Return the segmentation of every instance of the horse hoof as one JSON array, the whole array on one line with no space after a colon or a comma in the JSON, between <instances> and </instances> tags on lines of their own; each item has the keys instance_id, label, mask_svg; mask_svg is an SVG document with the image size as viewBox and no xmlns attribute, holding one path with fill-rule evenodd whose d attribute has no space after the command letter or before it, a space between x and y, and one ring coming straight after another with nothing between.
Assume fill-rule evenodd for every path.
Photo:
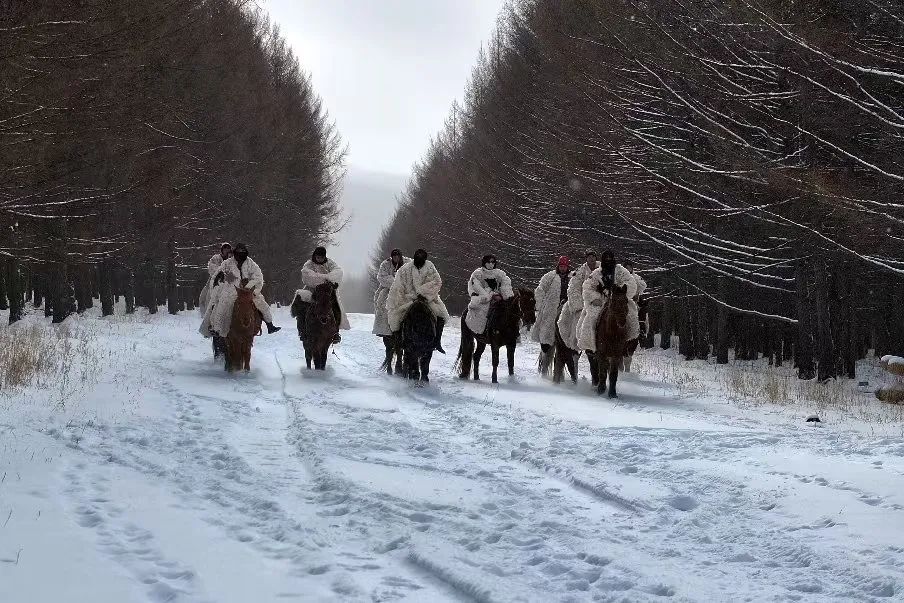
<instances>
[{"instance_id":1,"label":"horse hoof","mask_svg":"<svg viewBox=\"0 0 904 603\"><path fill-rule=\"evenodd\" d=\"M617 394L613 393L609 393L608 396L609 399L618 399L618 398Z\"/></svg>"}]
</instances>

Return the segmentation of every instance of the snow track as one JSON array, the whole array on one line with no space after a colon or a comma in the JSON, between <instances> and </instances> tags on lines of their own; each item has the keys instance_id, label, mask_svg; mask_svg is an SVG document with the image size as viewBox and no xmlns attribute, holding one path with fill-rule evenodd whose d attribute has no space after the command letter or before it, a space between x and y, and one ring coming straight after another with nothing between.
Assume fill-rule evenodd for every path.
<instances>
[{"instance_id":1,"label":"snow track","mask_svg":"<svg viewBox=\"0 0 904 603\"><path fill-rule=\"evenodd\" d=\"M134 411L68 419L49 427L23 421L3 426L21 435L3 472L33 475L26 489L0 483L0 514L15 510L0 555L0 600L38 600L24 578L39 571L41 552L23 518L39 503L45 523L57 526L58 540L91 551L94 575L115 572L118 581L97 601L396 601L717 601L740 600L877 601L904 599L904 441L829 428L818 429L774 421L698 401L669 399L658 386L627 375L622 381L622 401L616 404L593 396L588 385L555 387L533 376L535 349L519 348L519 377L496 386L453 379L450 358L436 358L430 387L421 389L378 373L382 345L368 333L368 318L359 316L323 374L304 371L301 348L291 335L258 338L249 376L229 377L210 361L207 343L194 340L193 317L160 317L134 327L145 378L139 399L122 405ZM98 393L108 406L137 388L115 389L129 378L126 370ZM446 348L453 349L457 333L451 328ZM20 548L25 552L16 566L10 561Z\"/></svg>"}]
</instances>

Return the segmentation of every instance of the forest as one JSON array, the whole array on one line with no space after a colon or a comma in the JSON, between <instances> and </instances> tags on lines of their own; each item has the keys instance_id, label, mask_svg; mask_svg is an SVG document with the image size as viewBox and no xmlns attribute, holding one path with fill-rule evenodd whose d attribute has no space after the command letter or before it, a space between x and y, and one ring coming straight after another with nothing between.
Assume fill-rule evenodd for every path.
<instances>
[{"instance_id":1,"label":"forest","mask_svg":"<svg viewBox=\"0 0 904 603\"><path fill-rule=\"evenodd\" d=\"M651 286L648 296L652 329L643 345L670 347L677 337L680 354L687 359L767 359L773 364L793 363L801 379L854 376L854 363L870 354L901 353L904 340L904 5L889 0L606 0L524 0L508 3L492 41L483 48L462 103L455 106L412 176L396 216L383 232L374 261L387 249L427 247L443 276L449 310L460 313L466 303L465 282L483 254L495 253L516 284L532 287L563 253L579 266L586 250L613 249L618 261L632 260Z\"/></svg>"},{"instance_id":2,"label":"forest","mask_svg":"<svg viewBox=\"0 0 904 603\"><path fill-rule=\"evenodd\" d=\"M0 11L0 309L10 309L9 322L18 321L29 303L58 322L100 300L103 315L113 314L115 301L123 301L127 313L143 306L153 313L165 305L171 313L193 309L207 276L203 268L223 240L245 242L268 276L265 294L273 301L287 301L299 283L299 269L313 242L328 242L343 223L337 197L344 171L344 147L318 96L283 38L256 3L245 0L161 0L147 3L112 0L47 1L1 0Z\"/></svg>"}]
</instances>

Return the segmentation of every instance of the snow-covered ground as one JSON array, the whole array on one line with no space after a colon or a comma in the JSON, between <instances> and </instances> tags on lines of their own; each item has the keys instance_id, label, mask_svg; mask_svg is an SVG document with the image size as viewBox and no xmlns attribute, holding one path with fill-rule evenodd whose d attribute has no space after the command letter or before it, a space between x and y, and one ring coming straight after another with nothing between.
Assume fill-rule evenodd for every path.
<instances>
[{"instance_id":1,"label":"snow-covered ground","mask_svg":"<svg viewBox=\"0 0 904 603\"><path fill-rule=\"evenodd\" d=\"M826 601L904 600L904 442L897 424L880 436L859 424L805 425L806 408L769 412L708 396L679 395L666 383L623 375L619 402L593 396L587 383L557 387L535 376L536 349L530 344L518 350L518 378L495 385L455 380L450 356L436 359L430 388L418 389L378 373L383 345L369 333L370 317L358 316L322 375L301 370L302 354L286 309L276 311L283 332L256 340L250 376L230 377L212 362L209 343L196 335L198 315L77 320L76 359L65 384L0 395L0 602L324 601ZM458 332L449 328L445 347L457 350Z\"/></svg>"}]
</instances>

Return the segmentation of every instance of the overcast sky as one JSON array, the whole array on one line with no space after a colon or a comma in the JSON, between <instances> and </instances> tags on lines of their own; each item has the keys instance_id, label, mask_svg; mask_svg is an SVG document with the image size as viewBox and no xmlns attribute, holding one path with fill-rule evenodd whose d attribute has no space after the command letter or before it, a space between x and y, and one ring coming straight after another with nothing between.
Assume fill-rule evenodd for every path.
<instances>
[{"instance_id":1,"label":"overcast sky","mask_svg":"<svg viewBox=\"0 0 904 603\"><path fill-rule=\"evenodd\" d=\"M440 129L455 98L460 99L481 45L493 31L503 0L265 0L262 4L294 49L304 69L311 73L316 91L321 95L343 138L349 145L349 164L356 168L406 175L425 150L429 137Z\"/></svg>"},{"instance_id":2,"label":"overcast sky","mask_svg":"<svg viewBox=\"0 0 904 603\"><path fill-rule=\"evenodd\" d=\"M352 216L351 226L341 233L330 255L351 272L363 272L381 230L395 208L395 194L401 191L414 163L422 157L431 136L441 129L455 98L460 100L482 44L489 40L504 0L262 0L261 5L268 11L308 73L348 148L349 183L341 203ZM388 194L386 182L398 182L395 193ZM393 174L394 178L375 176L370 172ZM368 181L378 181L368 195Z\"/></svg>"}]
</instances>

